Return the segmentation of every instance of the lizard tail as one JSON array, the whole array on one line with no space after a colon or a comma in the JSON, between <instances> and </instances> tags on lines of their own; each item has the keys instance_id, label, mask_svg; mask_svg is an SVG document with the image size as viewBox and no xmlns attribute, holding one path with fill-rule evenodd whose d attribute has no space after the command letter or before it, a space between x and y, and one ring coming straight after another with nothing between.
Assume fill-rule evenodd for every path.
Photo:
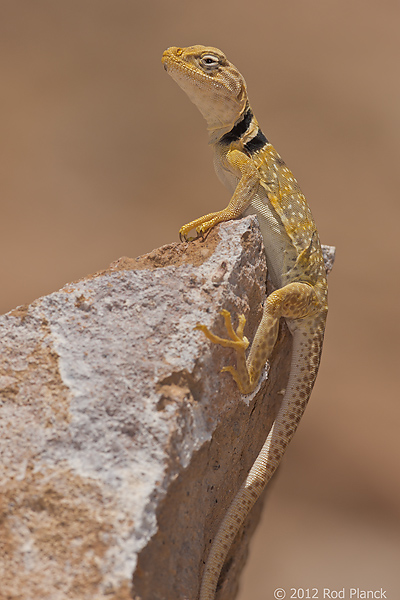
<instances>
[{"instance_id":1,"label":"lizard tail","mask_svg":"<svg viewBox=\"0 0 400 600\"><path fill-rule=\"evenodd\" d=\"M319 323L313 322L314 330L311 336L309 328L310 324L302 323L293 333L293 344L291 368L288 383L280 409L267 438L248 475L233 500L216 534L208 556L201 585L199 600L214 600L217 585L224 562L235 537L246 517L275 471L288 445L296 430L309 398L316 378L322 346L324 319Z\"/></svg>"}]
</instances>

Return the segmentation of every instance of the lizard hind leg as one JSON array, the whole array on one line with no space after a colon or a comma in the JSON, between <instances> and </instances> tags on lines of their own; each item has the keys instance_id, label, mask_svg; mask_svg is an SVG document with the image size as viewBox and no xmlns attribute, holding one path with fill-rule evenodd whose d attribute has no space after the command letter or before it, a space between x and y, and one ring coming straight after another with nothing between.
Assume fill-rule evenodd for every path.
<instances>
[{"instance_id":1,"label":"lizard hind leg","mask_svg":"<svg viewBox=\"0 0 400 600\"><path fill-rule=\"evenodd\" d=\"M253 340L247 360L247 368L251 381L256 385L266 361L270 358L277 339L279 328L279 322L281 317L292 319L303 318L312 312L312 305L315 300L315 292L310 284L298 282L293 282L272 292L265 301L262 318Z\"/></svg>"},{"instance_id":2,"label":"lizard hind leg","mask_svg":"<svg viewBox=\"0 0 400 600\"><path fill-rule=\"evenodd\" d=\"M241 393L248 394L254 390L258 382L263 369L273 351L278 335L280 318L284 317L294 319L306 316L310 310L310 305L315 296L313 288L309 284L295 282L287 285L271 293L265 301L262 318L255 335L247 359L245 352L250 343L243 333L246 320L244 316L240 314L238 328L234 330L229 311L225 310L220 313L224 318L228 338L223 338L214 334L205 325L199 324L194 328L202 331L211 342L226 347L234 349L236 353L236 368L232 366L227 366L222 369L223 372L229 372L234 379Z\"/></svg>"},{"instance_id":3,"label":"lizard hind leg","mask_svg":"<svg viewBox=\"0 0 400 600\"><path fill-rule=\"evenodd\" d=\"M211 342L235 350L236 354L236 367L228 366L223 367L222 372L229 372L235 381L241 393L248 394L254 390L264 367L273 350L278 335L280 312L280 302L274 296L275 292L267 298L264 308L262 319L256 333L247 360L245 352L250 343L243 333L246 320L243 314L239 316L239 324L236 331L233 329L230 312L226 310L220 312L224 318L225 326L229 339L223 338L214 334L204 325L199 324L194 328L202 331Z\"/></svg>"}]
</instances>

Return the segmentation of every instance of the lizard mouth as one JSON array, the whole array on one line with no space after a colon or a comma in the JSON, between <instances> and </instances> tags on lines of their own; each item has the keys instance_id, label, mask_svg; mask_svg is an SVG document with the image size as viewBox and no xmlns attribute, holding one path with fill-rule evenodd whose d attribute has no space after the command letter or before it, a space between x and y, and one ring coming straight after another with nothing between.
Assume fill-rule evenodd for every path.
<instances>
[{"instance_id":1,"label":"lizard mouth","mask_svg":"<svg viewBox=\"0 0 400 600\"><path fill-rule=\"evenodd\" d=\"M163 66L165 71L168 71L168 60L169 56L168 51L164 51L164 52L161 59Z\"/></svg>"}]
</instances>

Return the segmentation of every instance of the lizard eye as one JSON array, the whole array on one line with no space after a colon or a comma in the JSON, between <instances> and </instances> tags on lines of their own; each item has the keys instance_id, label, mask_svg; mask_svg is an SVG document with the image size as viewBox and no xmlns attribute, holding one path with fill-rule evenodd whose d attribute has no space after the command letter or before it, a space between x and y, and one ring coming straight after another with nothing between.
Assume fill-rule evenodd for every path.
<instances>
[{"instance_id":1,"label":"lizard eye","mask_svg":"<svg viewBox=\"0 0 400 600\"><path fill-rule=\"evenodd\" d=\"M218 58L213 55L209 54L205 55L201 58L201 60L202 64L206 67L211 68L218 66L219 64Z\"/></svg>"}]
</instances>

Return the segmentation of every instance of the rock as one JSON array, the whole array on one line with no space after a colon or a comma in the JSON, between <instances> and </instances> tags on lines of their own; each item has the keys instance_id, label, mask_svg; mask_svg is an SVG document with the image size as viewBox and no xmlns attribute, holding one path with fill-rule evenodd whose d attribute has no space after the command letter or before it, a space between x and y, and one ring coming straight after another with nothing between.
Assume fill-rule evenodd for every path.
<instances>
[{"instance_id":1,"label":"rock","mask_svg":"<svg viewBox=\"0 0 400 600\"><path fill-rule=\"evenodd\" d=\"M206 239L184 244L170 244L136 259L123 258L112 264L109 269L68 285L61 290L0 317L0 453L1 457L0 598L10 600L167 600L196 599L205 555L222 517L264 441L276 413L287 376L290 357L290 337L283 325L267 381L265 375L253 395L241 397L229 374L219 374L222 366L234 362L232 351L210 344L202 333L192 329L200 321L224 336L221 308L250 317L244 333L251 339L259 318L266 272L261 236L255 216L216 227ZM261 506L260 501L236 540L223 571L218 600L232 600Z\"/></svg>"}]
</instances>

